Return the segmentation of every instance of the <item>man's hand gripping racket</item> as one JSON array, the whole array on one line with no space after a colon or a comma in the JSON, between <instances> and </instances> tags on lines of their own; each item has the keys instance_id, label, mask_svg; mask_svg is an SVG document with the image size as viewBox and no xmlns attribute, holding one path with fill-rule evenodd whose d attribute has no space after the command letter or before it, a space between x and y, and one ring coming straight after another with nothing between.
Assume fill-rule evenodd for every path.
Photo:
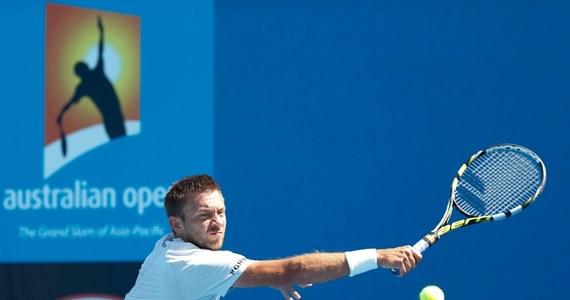
<instances>
[{"instance_id":1,"label":"man's hand gripping racket","mask_svg":"<svg viewBox=\"0 0 570 300\"><path fill-rule=\"evenodd\" d=\"M522 146L511 144L501 144L482 150L471 156L469 160L461 166L452 182L450 198L445 212L441 220L436 227L413 246L418 252L422 253L436 242L445 234L453 230L469 225L502 220L520 212L536 199L544 189L546 181L546 167L540 158L530 150ZM454 207L468 218L449 223L453 208ZM400 269L390 269L394 274L399 275Z\"/></svg>"}]
</instances>

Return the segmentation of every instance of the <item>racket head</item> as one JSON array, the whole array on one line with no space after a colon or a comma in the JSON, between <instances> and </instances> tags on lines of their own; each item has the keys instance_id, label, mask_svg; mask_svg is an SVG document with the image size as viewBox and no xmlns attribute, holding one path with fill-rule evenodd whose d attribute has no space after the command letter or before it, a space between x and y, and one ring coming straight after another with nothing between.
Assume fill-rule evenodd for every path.
<instances>
[{"instance_id":1,"label":"racket head","mask_svg":"<svg viewBox=\"0 0 570 300\"><path fill-rule=\"evenodd\" d=\"M499 220L520 212L535 200L542 192L546 183L546 168L540 157L530 150L522 146L513 144L500 144L480 151L473 155L459 170L452 183L451 200L456 208L463 214L469 217L492 216L492 220Z\"/></svg>"}]
</instances>

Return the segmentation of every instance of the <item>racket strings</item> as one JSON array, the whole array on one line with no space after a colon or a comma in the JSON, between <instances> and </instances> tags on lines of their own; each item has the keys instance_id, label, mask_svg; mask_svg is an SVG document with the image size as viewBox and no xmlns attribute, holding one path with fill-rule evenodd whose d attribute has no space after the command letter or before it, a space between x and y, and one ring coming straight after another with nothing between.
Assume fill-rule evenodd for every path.
<instances>
[{"instance_id":1,"label":"racket strings","mask_svg":"<svg viewBox=\"0 0 570 300\"><path fill-rule=\"evenodd\" d=\"M492 215L505 212L523 204L532 197L542 182L542 171L536 160L521 152L511 149L503 149L495 151L488 152L480 156L471 163L460 178L454 195L456 204L467 214L473 216Z\"/></svg>"}]
</instances>

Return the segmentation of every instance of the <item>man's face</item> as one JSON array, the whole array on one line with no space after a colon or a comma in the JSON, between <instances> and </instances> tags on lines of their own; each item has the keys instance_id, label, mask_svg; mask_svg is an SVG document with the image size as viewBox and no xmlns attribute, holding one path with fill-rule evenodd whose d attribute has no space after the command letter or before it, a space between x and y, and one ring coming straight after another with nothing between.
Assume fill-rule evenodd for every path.
<instances>
[{"instance_id":1,"label":"man's face","mask_svg":"<svg viewBox=\"0 0 570 300\"><path fill-rule=\"evenodd\" d=\"M219 191L201 194L193 199L188 199L186 204L182 211L184 218L176 217L169 218L176 218L177 225L175 231L180 238L185 241L190 242L201 248L206 249L217 250L221 248L224 240L226 225L225 206L223 197Z\"/></svg>"}]
</instances>

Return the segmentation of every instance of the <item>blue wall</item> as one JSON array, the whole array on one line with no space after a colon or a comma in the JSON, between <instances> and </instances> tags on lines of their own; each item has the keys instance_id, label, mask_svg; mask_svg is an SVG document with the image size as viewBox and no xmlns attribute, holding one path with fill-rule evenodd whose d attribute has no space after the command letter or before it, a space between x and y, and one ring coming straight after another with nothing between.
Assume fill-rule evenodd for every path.
<instances>
[{"instance_id":1,"label":"blue wall","mask_svg":"<svg viewBox=\"0 0 570 300\"><path fill-rule=\"evenodd\" d=\"M536 151L546 163L549 177L545 193L526 212L504 222L470 227L449 234L425 254L421 266L405 278L397 278L383 270L316 286L302 291L303 299L416 299L421 287L434 283L443 289L448 299L561 299L570 264L565 258L569 249L564 223L568 194L568 112L569 60L570 6L564 2L484 1L477 4L416 1L381 2L377 1L292 1L283 4L263 1L216 1L214 11L213 41L214 131L213 151L214 175L222 185L228 208L228 231L225 247L254 259L267 259L314 251L341 251L369 247L388 247L414 243L437 223L446 205L451 180L461 163L480 148L503 142L519 143ZM202 25L174 19L194 11L181 0L158 6L136 1L102 1L72 1L71 4L141 15L142 54L141 121L146 123L141 140L125 141L124 147L138 147L156 143L172 145L172 139L186 134L183 110L175 110L177 118L171 118L172 108L190 97L183 88L197 86L196 77L183 73L196 64L192 59L181 59L193 48L192 29ZM21 66L11 65L2 75L2 112L14 113L13 98L34 103L37 109L28 113L36 119L42 116L42 52L27 53ZM184 174L210 169L186 164L163 167L159 162L174 161L181 153L149 153L142 149L132 156L140 165L136 174L149 173L140 183L166 185ZM3 59L16 58L31 47L42 47L42 22L30 17L31 28L10 26L3 13L2 32L23 49L2 47ZM226 299L280 299L279 292L269 289L233 290ZM24 143L5 118L0 124L6 141L2 156L7 157L16 152L8 143ZM27 157L41 157L41 128L28 128L37 136ZM38 85L38 90L19 93L23 79ZM12 15L26 10L23 4L5 4ZM163 40L158 38L171 27L182 33ZM44 2L31 11L41 18ZM81 168L71 168L69 176L81 175ZM173 39L179 47L162 49L156 45L171 45ZM111 146L103 146L96 155L104 156ZM149 244L135 253L147 253L153 245ZM193 147L188 139L175 145ZM24 174L18 173L19 183L28 180ZM152 138L143 136L146 129L153 131ZM1 178L10 178L10 169Z\"/></svg>"},{"instance_id":2,"label":"blue wall","mask_svg":"<svg viewBox=\"0 0 570 300\"><path fill-rule=\"evenodd\" d=\"M480 148L503 142L520 143L536 151L546 162L549 176L546 191L526 212L505 222L472 227L451 233L426 253L422 265L405 279L394 278L385 270L304 290L304 299L414 299L423 285L436 284L443 288L449 299L563 299L563 283L569 275L568 248L563 222L568 193L568 137L569 35L568 6L565 2L485 1L476 3L433 1L295 1L286 3L218 1L216 5L215 71L216 103L216 175L223 185L229 209L230 231L226 246L258 259L278 257L315 250L331 251L367 247L386 247L415 242L436 224L444 209L452 177L462 162ZM246 299L255 295L257 299L278 298L274 291L233 291L231 297Z\"/></svg>"}]
</instances>

